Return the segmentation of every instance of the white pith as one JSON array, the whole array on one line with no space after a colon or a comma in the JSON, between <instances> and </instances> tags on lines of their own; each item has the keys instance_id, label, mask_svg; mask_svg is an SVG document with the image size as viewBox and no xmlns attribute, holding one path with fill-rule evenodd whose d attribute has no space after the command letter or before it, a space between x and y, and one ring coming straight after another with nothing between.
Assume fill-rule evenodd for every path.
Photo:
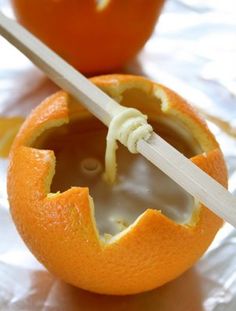
<instances>
[{"instance_id":1,"label":"white pith","mask_svg":"<svg viewBox=\"0 0 236 311\"><path fill-rule=\"evenodd\" d=\"M105 9L109 4L111 0L96 0L96 7L98 11L101 11Z\"/></svg>"}]
</instances>

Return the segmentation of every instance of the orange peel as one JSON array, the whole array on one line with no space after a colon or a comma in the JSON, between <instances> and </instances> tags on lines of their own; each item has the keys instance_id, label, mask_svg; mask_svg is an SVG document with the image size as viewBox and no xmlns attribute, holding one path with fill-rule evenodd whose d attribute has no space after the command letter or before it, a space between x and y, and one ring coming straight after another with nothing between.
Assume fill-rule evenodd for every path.
<instances>
[{"instance_id":1,"label":"orange peel","mask_svg":"<svg viewBox=\"0 0 236 311\"><path fill-rule=\"evenodd\" d=\"M11 0L12 6L16 17L19 22L37 37L78 70L89 75L96 73L112 72L124 66L137 55L151 35L154 29L165 0L149 0L147 5L147 0L128 0L124 1L110 0L72 0L48 1L36 0L32 1L22 0Z\"/></svg>"},{"instance_id":2,"label":"orange peel","mask_svg":"<svg viewBox=\"0 0 236 311\"><path fill-rule=\"evenodd\" d=\"M57 129L63 131L63 124L80 121L90 114L65 92L61 91L48 98L32 112L23 125L12 146L8 176L8 193L12 217L21 236L34 255L51 272L65 281L78 287L98 293L121 295L138 293L158 287L175 278L192 266L207 249L222 224L221 219L200 203L194 210L190 220L185 224L178 223L164 215L161 211L150 208L143 213L131 224L119 233L107 239L101 239L96 223L93 202L87 187L73 187L61 193L50 194L57 158L52 150L39 149L43 136ZM92 81L105 92L123 105L138 109L150 117L163 118L170 124L182 128L184 135L191 135L191 144L198 144L201 154L195 154L190 160L226 187L227 183L227 171L222 153L217 142L205 123L183 99L167 88L141 77L124 75L109 75L93 78Z\"/></svg>"}]
</instances>

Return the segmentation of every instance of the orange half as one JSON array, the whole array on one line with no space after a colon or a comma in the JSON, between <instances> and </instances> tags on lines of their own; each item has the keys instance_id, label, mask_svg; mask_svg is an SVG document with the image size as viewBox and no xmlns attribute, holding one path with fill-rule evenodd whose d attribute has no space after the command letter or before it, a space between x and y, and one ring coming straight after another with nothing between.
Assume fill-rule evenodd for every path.
<instances>
[{"instance_id":1,"label":"orange half","mask_svg":"<svg viewBox=\"0 0 236 311\"><path fill-rule=\"evenodd\" d=\"M152 33L164 3L164 0L148 0L148 5L146 0L127 0L123 1L111 0L58 0L60 1L38 0L31 1L25 0L11 0L12 6L16 17L19 22L37 37L73 66L82 72L89 74L103 72L111 72L126 65L142 48Z\"/></svg>"},{"instance_id":2,"label":"orange half","mask_svg":"<svg viewBox=\"0 0 236 311\"><path fill-rule=\"evenodd\" d=\"M106 238L101 237L94 215L96 204L90 196L88 187L73 187L62 192L52 193L51 188L58 170L59 160L55 151L47 149L45 142L51 140L51 146L56 145L56 140L61 141L65 137L64 144L70 140L77 125L80 126L80 134L101 128L101 124L85 109L65 92L61 91L48 98L32 112L23 125L15 140L11 151L8 178L8 193L12 216L18 230L26 244L39 261L51 272L65 281L78 287L99 293L121 295L132 294L149 290L162 285L178 276L194 264L205 251L222 225L222 220L201 204L195 203L189 220L183 223L174 221L160 210L149 207L130 224L120 230L120 232ZM141 77L124 75L110 75L93 78L92 82L123 105L136 108L147 115L157 131L163 126L159 133L193 161L198 166L226 187L227 183L227 172L222 153L217 142L205 123L183 99L167 88ZM69 163L64 163L63 176L66 176ZM91 123L82 122L90 117ZM79 150L83 150L84 146L80 145ZM155 127L155 121L160 125ZM97 145L94 140L91 144ZM77 143L76 138L72 144ZM187 143L181 143L185 139Z\"/></svg>"}]
</instances>

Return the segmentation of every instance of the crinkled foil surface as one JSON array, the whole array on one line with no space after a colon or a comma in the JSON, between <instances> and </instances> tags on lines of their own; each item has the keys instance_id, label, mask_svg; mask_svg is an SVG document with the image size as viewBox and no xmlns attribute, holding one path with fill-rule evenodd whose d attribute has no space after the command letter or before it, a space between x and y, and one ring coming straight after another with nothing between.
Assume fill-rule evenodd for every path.
<instances>
[{"instance_id":1,"label":"crinkled foil surface","mask_svg":"<svg viewBox=\"0 0 236 311\"><path fill-rule=\"evenodd\" d=\"M215 134L222 147L229 169L229 190L236 195L236 29L236 4L234 0L168 0L154 33L137 59L128 65L126 72L143 74L174 89L196 107L208 120L210 128ZM68 285L57 279L45 270L30 253L17 234L9 213L6 189L6 172L8 160L1 158L0 163L0 311L10 311L93 310L115 310L206 311L236 311L236 230L226 223L220 231L209 250L195 266L173 282L153 291L137 295L124 297L115 297L92 294ZM0 114L5 116L26 115L44 98L55 90L55 86L18 51L0 37ZM12 15L8 1L0 0L0 8L8 15Z\"/></svg>"}]
</instances>

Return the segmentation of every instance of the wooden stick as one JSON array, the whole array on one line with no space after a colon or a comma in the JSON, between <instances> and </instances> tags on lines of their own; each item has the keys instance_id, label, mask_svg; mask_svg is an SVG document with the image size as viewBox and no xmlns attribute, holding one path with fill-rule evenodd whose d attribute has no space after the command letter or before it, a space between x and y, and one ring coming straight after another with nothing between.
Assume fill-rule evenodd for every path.
<instances>
[{"instance_id":1,"label":"wooden stick","mask_svg":"<svg viewBox=\"0 0 236 311\"><path fill-rule=\"evenodd\" d=\"M4 16L0 12L0 34L27 56L33 63L44 71L57 85L66 90L76 98L93 114L106 125L109 126L110 122L115 115L120 112L120 105L104 93L77 71L20 25ZM231 195L226 189L205 173L188 159L162 139L161 137L154 133L148 141L140 140L137 147L140 153L180 185L188 192L204 204L215 213L236 227L236 198Z\"/></svg>"},{"instance_id":2,"label":"wooden stick","mask_svg":"<svg viewBox=\"0 0 236 311\"><path fill-rule=\"evenodd\" d=\"M50 78L54 82L63 89L67 91L80 101L88 110L106 125L108 126L113 116L110 111L114 109L114 116L120 109L120 105L95 86L87 79L39 40L19 24L8 18L0 12L0 34L8 41L18 49L26 56Z\"/></svg>"}]
</instances>

